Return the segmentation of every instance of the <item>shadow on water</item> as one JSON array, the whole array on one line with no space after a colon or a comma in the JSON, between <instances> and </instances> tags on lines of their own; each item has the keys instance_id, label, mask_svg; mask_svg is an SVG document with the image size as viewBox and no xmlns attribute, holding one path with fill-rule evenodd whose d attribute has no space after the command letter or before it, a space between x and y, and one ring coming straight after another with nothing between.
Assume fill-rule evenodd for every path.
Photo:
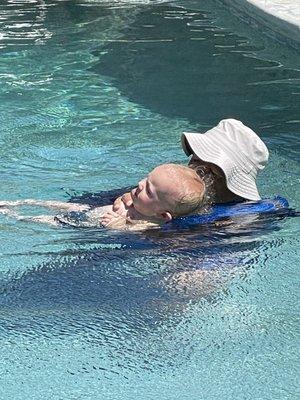
<instances>
[{"instance_id":1,"label":"shadow on water","mask_svg":"<svg viewBox=\"0 0 300 400\"><path fill-rule=\"evenodd\" d=\"M287 133L296 128L299 115L297 85L299 81L299 71L285 68L277 61L264 60L259 55L261 49L251 43L251 39L240 36L227 28L222 27L222 20L210 13L198 11L187 10L170 5L151 6L138 13L129 27L123 31L122 40L110 41L101 52L100 63L92 69L98 73L111 77L113 83L131 100L155 112L171 117L179 117L186 118L201 129L214 125L222 118L233 117L244 121L256 129L260 128L269 133Z\"/></svg>"},{"instance_id":2,"label":"shadow on water","mask_svg":"<svg viewBox=\"0 0 300 400\"><path fill-rule=\"evenodd\" d=\"M219 295L233 278L246 274L248 269L257 264L264 265L262 250L265 246L263 238L267 234L281 228L277 218L265 219L255 218L248 221L244 218L233 223L228 222L222 226L206 226L188 231L174 232L151 231L140 234L117 234L101 238L102 248L84 251L77 254L49 257L48 261L37 268L16 276L1 285L0 299L1 309L1 322L0 335L13 337L22 334L30 337L41 336L66 336L87 333L92 340L100 341L105 340L107 329L112 330L115 324L137 336L154 329L171 318L173 324L181 318L187 306L204 298L208 301L215 302ZM95 243L96 232L80 230L72 239L81 249L84 244ZM114 247L112 241L119 244L118 248ZM272 242L273 247L281 243Z\"/></svg>"}]
</instances>

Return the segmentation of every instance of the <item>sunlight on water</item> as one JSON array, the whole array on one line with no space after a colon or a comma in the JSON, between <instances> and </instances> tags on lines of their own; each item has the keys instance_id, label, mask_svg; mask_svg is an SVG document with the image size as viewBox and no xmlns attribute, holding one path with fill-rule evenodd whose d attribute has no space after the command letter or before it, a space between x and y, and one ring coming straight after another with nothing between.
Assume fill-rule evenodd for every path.
<instances>
[{"instance_id":1,"label":"sunlight on water","mask_svg":"<svg viewBox=\"0 0 300 400\"><path fill-rule=\"evenodd\" d=\"M55 228L21 222L0 214L0 345L0 398L6 399L164 399L297 399L297 326L299 243L299 222L297 218L241 219L225 226L209 226L182 232L150 231L139 235L88 229ZM0 5L0 113L1 131L0 140L1 200L30 198L68 200L73 197L132 185L156 165L168 161L187 162L179 143L181 131L204 131L226 117L240 118L260 133L270 149L272 158L258 181L263 197L285 196L294 208L299 209L299 56L292 50L272 42L241 23L213 1L188 1L171 4L150 1L8 1Z\"/></svg>"}]
</instances>

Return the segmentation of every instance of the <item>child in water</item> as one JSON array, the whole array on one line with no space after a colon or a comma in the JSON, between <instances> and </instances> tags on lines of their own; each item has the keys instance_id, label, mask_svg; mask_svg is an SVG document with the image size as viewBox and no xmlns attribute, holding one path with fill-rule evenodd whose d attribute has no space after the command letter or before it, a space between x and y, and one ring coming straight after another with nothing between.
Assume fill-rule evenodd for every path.
<instances>
[{"instance_id":1,"label":"child in water","mask_svg":"<svg viewBox=\"0 0 300 400\"><path fill-rule=\"evenodd\" d=\"M240 121L231 118L220 121L218 125L203 133L184 132L181 139L183 149L187 156L192 156L188 166L195 170L205 184L206 201L214 203L240 202L246 200L257 201L261 199L256 183L256 179L259 172L263 170L268 160L269 154L268 150L265 144L255 132ZM130 193L126 193L114 201L113 210L118 211L119 207L123 207L123 202L127 208L132 204L132 198Z\"/></svg>"},{"instance_id":2,"label":"child in water","mask_svg":"<svg viewBox=\"0 0 300 400\"><path fill-rule=\"evenodd\" d=\"M41 201L32 199L13 201L0 201L0 212L21 220L58 225L63 225L81 227L98 227L102 226L112 229L118 229L139 230L157 226L174 218L198 212L202 205L205 195L205 186L202 179L190 168L175 164L162 164L150 172L148 176L140 181L137 187L131 191L131 205L127 207L123 202L117 211L113 211L113 205L91 208L89 205L54 201ZM9 208L23 205L39 206L66 212L66 214L29 216L20 215Z\"/></svg>"}]
</instances>

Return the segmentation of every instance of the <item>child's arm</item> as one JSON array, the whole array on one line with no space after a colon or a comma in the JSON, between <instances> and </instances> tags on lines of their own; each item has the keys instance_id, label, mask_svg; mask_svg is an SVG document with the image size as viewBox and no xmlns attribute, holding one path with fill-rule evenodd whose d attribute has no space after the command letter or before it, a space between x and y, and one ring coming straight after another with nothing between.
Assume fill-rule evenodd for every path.
<instances>
[{"instance_id":1,"label":"child's arm","mask_svg":"<svg viewBox=\"0 0 300 400\"><path fill-rule=\"evenodd\" d=\"M50 201L45 200L25 199L26 200L8 201L0 201L0 207L13 207L27 205L38 206L61 211L84 211L89 209L89 206L85 204L67 203L68 202L54 201L50 200Z\"/></svg>"},{"instance_id":2,"label":"child's arm","mask_svg":"<svg viewBox=\"0 0 300 400\"><path fill-rule=\"evenodd\" d=\"M5 208L4 206L0 207L0 213L16 219L16 220L28 222L36 222L45 224L50 225L58 225L58 222L56 221L54 216L47 215L29 216L25 216L17 213L9 208Z\"/></svg>"},{"instance_id":3,"label":"child's arm","mask_svg":"<svg viewBox=\"0 0 300 400\"><path fill-rule=\"evenodd\" d=\"M125 230L138 231L145 230L151 228L155 228L159 226L158 224L145 220L135 220L123 215L121 215L113 211L111 211L101 216L101 222L103 226L109 229Z\"/></svg>"}]
</instances>

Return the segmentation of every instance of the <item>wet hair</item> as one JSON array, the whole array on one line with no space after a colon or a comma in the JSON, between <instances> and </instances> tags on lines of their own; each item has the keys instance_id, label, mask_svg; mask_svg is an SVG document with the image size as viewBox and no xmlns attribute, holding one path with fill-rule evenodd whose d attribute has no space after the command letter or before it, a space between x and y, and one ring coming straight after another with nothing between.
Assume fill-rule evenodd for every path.
<instances>
[{"instance_id":1,"label":"wet hair","mask_svg":"<svg viewBox=\"0 0 300 400\"><path fill-rule=\"evenodd\" d=\"M172 217L178 217L191 214L196 214L200 212L203 206L203 202L206 197L206 187L205 183L195 170L185 166L176 164L166 164L165 166L171 179L177 183L178 194L170 201L168 201L169 207L169 211L172 215Z\"/></svg>"},{"instance_id":2,"label":"wet hair","mask_svg":"<svg viewBox=\"0 0 300 400\"><path fill-rule=\"evenodd\" d=\"M203 181L205 185L205 192L203 202L206 204L212 204L216 202L217 201L216 182L217 180L221 179L220 175L216 175L208 164L200 164L199 162L189 163L189 168L193 169L197 174Z\"/></svg>"},{"instance_id":3,"label":"wet hair","mask_svg":"<svg viewBox=\"0 0 300 400\"><path fill-rule=\"evenodd\" d=\"M206 187L204 203L207 204L222 203L226 197L231 199L228 201L243 201L243 198L230 191L227 185L226 178L224 172L217 165L204 162L200 160L193 160L189 163L189 167L196 171L198 175L204 182Z\"/></svg>"}]
</instances>

